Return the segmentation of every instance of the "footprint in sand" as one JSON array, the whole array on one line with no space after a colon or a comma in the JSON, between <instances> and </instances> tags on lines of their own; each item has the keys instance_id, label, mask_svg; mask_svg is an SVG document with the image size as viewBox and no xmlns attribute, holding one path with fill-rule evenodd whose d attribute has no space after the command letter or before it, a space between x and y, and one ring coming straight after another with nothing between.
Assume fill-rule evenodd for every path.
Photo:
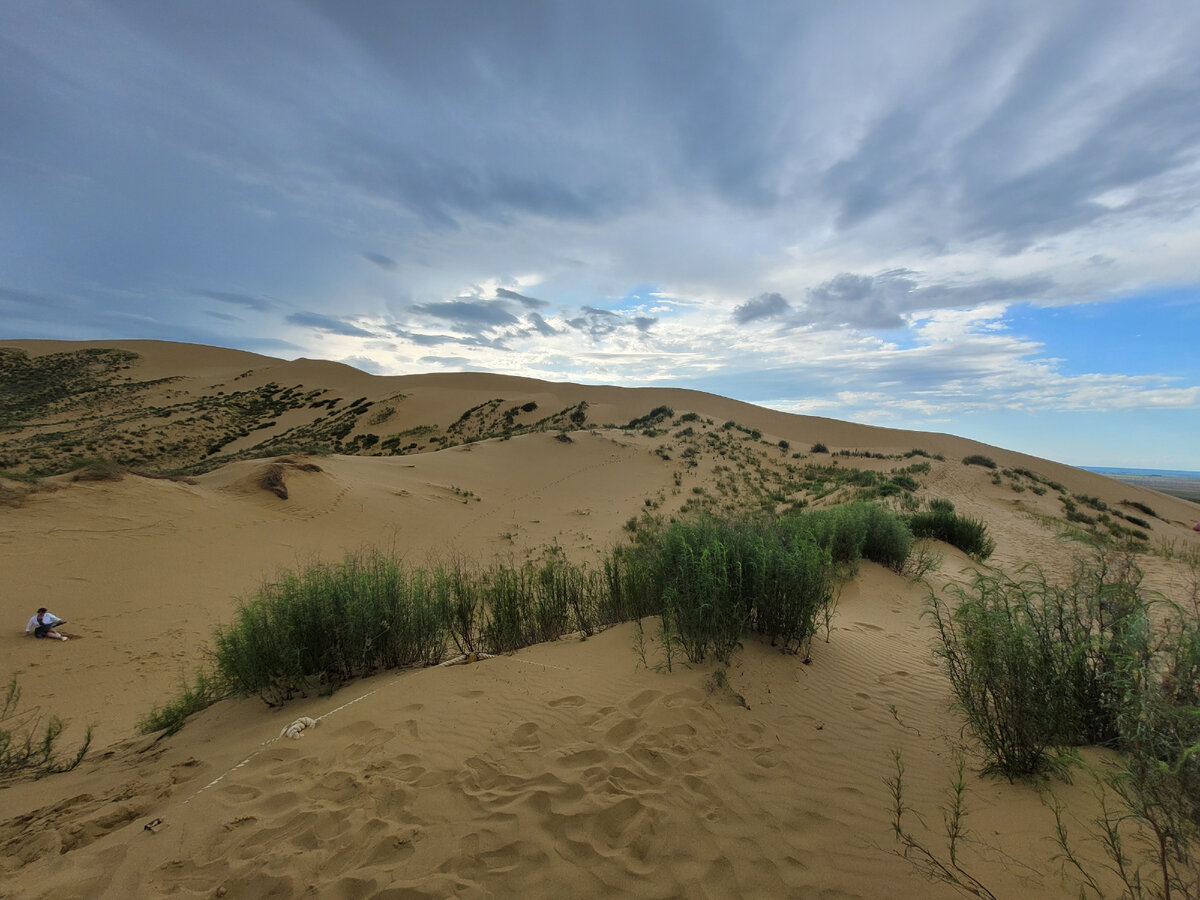
<instances>
[{"instance_id":1,"label":"footprint in sand","mask_svg":"<svg viewBox=\"0 0 1200 900\"><path fill-rule=\"evenodd\" d=\"M536 723L529 722L521 725L514 732L512 744L520 750L528 752L541 750L541 740L538 734L538 727Z\"/></svg>"}]
</instances>

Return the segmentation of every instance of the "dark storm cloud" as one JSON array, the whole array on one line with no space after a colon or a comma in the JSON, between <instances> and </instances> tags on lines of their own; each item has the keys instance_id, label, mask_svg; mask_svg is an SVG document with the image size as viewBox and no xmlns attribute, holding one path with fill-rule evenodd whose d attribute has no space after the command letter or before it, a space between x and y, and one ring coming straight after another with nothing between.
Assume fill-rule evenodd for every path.
<instances>
[{"instance_id":1,"label":"dark storm cloud","mask_svg":"<svg viewBox=\"0 0 1200 900\"><path fill-rule=\"evenodd\" d=\"M903 210L909 225L928 229L936 244L962 238L995 239L1008 252L1016 252L1043 238L1086 226L1112 212L1094 199L1107 191L1147 183L1189 164L1200 141L1200 57L1164 51L1157 73L1143 63L1106 72L1099 67L1125 53L1148 22L1138 9L1121 4L1064 3L1044 8L1042 15L1025 23L1036 39L1029 50L1022 49L1022 34L1000 7L976 9L961 32L959 51L915 83L913 95L881 109L851 152L834 163L823 176L823 188L839 209L838 225L847 231L874 215ZM985 85L1003 72L1003 90L978 121L962 107L978 101L946 85ZM928 214L943 209L940 223Z\"/></svg>"},{"instance_id":2,"label":"dark storm cloud","mask_svg":"<svg viewBox=\"0 0 1200 900\"><path fill-rule=\"evenodd\" d=\"M390 271L396 270L398 266L397 261L386 255L369 251L364 251L360 254L364 259L383 269Z\"/></svg>"},{"instance_id":3,"label":"dark storm cloud","mask_svg":"<svg viewBox=\"0 0 1200 900\"><path fill-rule=\"evenodd\" d=\"M526 316L526 320L531 323L533 329L543 336L550 336L560 333L553 327L537 312L531 312Z\"/></svg>"},{"instance_id":4,"label":"dark storm cloud","mask_svg":"<svg viewBox=\"0 0 1200 900\"><path fill-rule=\"evenodd\" d=\"M792 309L787 300L778 293L764 293L741 304L733 309L733 318L736 323L743 324L758 320L785 316Z\"/></svg>"},{"instance_id":5,"label":"dark storm cloud","mask_svg":"<svg viewBox=\"0 0 1200 900\"><path fill-rule=\"evenodd\" d=\"M514 300L531 309L545 308L548 304L544 301L523 295L517 292L503 288L496 289L496 298L502 299Z\"/></svg>"},{"instance_id":6,"label":"dark storm cloud","mask_svg":"<svg viewBox=\"0 0 1200 900\"><path fill-rule=\"evenodd\" d=\"M793 319L794 323L824 327L847 326L868 329L894 329L905 325L902 314L919 310L958 307L971 307L987 303L1044 298L1055 289L1054 280L1041 276L1016 279L989 279L963 284L938 283L920 287L915 273L904 268L868 276L844 272L808 291L805 304Z\"/></svg>"},{"instance_id":7,"label":"dark storm cloud","mask_svg":"<svg viewBox=\"0 0 1200 900\"><path fill-rule=\"evenodd\" d=\"M459 300L417 304L410 309L416 313L447 321L464 331L470 333L477 333L504 326L517 324L519 320L501 303L493 301Z\"/></svg>"},{"instance_id":8,"label":"dark storm cloud","mask_svg":"<svg viewBox=\"0 0 1200 900\"><path fill-rule=\"evenodd\" d=\"M635 316L631 317L609 310L583 305L579 315L567 320L566 324L571 328L587 335L593 340L600 340L620 330L632 328L643 334L647 333L659 321L657 317Z\"/></svg>"},{"instance_id":9,"label":"dark storm cloud","mask_svg":"<svg viewBox=\"0 0 1200 900\"><path fill-rule=\"evenodd\" d=\"M287 321L291 324L314 329L332 334L356 337L375 337L372 333L338 318L310 312L299 312L287 316Z\"/></svg>"},{"instance_id":10,"label":"dark storm cloud","mask_svg":"<svg viewBox=\"0 0 1200 900\"><path fill-rule=\"evenodd\" d=\"M614 312L588 306L584 306L581 310L581 315L566 321L569 326L588 335L593 339L597 339L612 333L621 325L621 317Z\"/></svg>"},{"instance_id":11,"label":"dark storm cloud","mask_svg":"<svg viewBox=\"0 0 1200 900\"><path fill-rule=\"evenodd\" d=\"M634 325L639 332L646 333L659 321L657 317L647 317L637 316L632 320Z\"/></svg>"},{"instance_id":12,"label":"dark storm cloud","mask_svg":"<svg viewBox=\"0 0 1200 900\"><path fill-rule=\"evenodd\" d=\"M228 304L240 306L257 311L267 311L276 308L276 304L261 297L235 292L204 289L195 289L191 293Z\"/></svg>"}]
</instances>

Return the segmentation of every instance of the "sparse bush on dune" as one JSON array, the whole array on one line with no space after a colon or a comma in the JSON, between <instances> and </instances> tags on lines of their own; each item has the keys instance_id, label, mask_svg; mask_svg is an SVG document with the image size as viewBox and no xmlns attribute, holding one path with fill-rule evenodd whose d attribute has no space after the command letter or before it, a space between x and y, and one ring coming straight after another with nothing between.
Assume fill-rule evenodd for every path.
<instances>
[{"instance_id":1,"label":"sparse bush on dune","mask_svg":"<svg viewBox=\"0 0 1200 900\"><path fill-rule=\"evenodd\" d=\"M979 742L989 768L1011 779L1033 775L1051 765L1054 751L1079 744L1105 744L1122 752L1124 766L1099 778L1102 791L1119 805L1104 805L1094 833L1127 897L1200 897L1197 843L1200 838L1200 609L1194 596L1179 604L1145 593L1133 557L1099 549L1091 559L1078 563L1071 577L1059 584L1032 570L1019 579L979 574L969 586L949 589L957 604L931 595L928 609L939 634L938 650L970 732ZM1081 879L1082 892L1105 896L1093 873L1078 858L1066 831L1060 809L1055 803L1056 840L1064 859Z\"/></svg>"},{"instance_id":2,"label":"sparse bush on dune","mask_svg":"<svg viewBox=\"0 0 1200 900\"><path fill-rule=\"evenodd\" d=\"M930 502L928 511L916 513L908 517L908 524L914 536L944 541L960 549L975 559L983 560L988 558L996 548L984 522L956 514L952 501L937 499Z\"/></svg>"},{"instance_id":3,"label":"sparse bush on dune","mask_svg":"<svg viewBox=\"0 0 1200 900\"><path fill-rule=\"evenodd\" d=\"M230 689L218 673L202 669L195 673L191 682L181 676L179 692L161 706L157 706L138 720L138 732L142 734L162 732L164 737L174 734L181 728L188 717L207 708L230 694Z\"/></svg>"},{"instance_id":4,"label":"sparse bush on dune","mask_svg":"<svg viewBox=\"0 0 1200 900\"><path fill-rule=\"evenodd\" d=\"M72 756L60 759L58 743L63 730L63 723L56 717L51 717L43 726L36 711L18 712L21 693L17 676L11 678L0 707L0 781L25 776L39 777L74 769L82 761L90 746L93 728L88 727L81 743Z\"/></svg>"},{"instance_id":5,"label":"sparse bush on dune","mask_svg":"<svg viewBox=\"0 0 1200 900\"><path fill-rule=\"evenodd\" d=\"M963 458L963 465L976 465L991 469L997 469L997 463L989 457L977 454L972 454Z\"/></svg>"},{"instance_id":6,"label":"sparse bush on dune","mask_svg":"<svg viewBox=\"0 0 1200 900\"><path fill-rule=\"evenodd\" d=\"M102 457L94 457L77 460L70 469L73 481L121 481L128 470L125 467L110 458Z\"/></svg>"}]
</instances>

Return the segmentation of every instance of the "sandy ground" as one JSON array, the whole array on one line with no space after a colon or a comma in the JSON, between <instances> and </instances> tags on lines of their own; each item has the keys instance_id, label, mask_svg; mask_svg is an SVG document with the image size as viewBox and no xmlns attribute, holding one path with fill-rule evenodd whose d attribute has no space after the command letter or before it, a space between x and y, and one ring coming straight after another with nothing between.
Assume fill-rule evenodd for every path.
<instances>
[{"instance_id":1,"label":"sandy ground","mask_svg":"<svg viewBox=\"0 0 1200 900\"><path fill-rule=\"evenodd\" d=\"M677 489L652 440L599 428L565 443L539 433L400 458L321 457L316 472L285 464L287 500L258 487L263 462L239 462L185 483L128 476L120 482L69 483L0 512L1 616L11 626L1 638L0 677L20 676L24 711L67 719L68 743L94 722L95 747L75 772L0 788L0 895L15 897L588 897L953 897L952 889L927 882L893 851L887 786L894 748L904 754L907 801L936 827L961 725L930 651L931 627L921 614L928 589L868 563L843 592L828 642L818 640L811 666L750 640L727 673L749 709L712 683L712 665L663 670L653 641L643 663L630 624L467 665L385 673L276 710L253 699L218 703L166 740L135 736L136 721L202 661L213 627L230 619L238 601L280 570L375 547L417 563L456 554L480 561L529 559L555 543L576 561L592 560L623 538L622 524L659 496L665 513L688 497L692 480ZM1078 551L1030 513L1054 513L1050 499L991 485L985 472L957 461L983 446L944 435L920 435L785 415L686 392L631 392L476 376L412 377L405 386L414 406L457 411L492 396L537 396L546 408L586 394L597 421L626 421L661 402L760 427L767 438L899 452L918 445L947 456L926 480L926 491L986 520L997 542L993 564L1008 571L1031 562L1062 573ZM969 757L971 863L1000 896L1059 897L1075 893L1052 860L1051 816L1034 788L980 777ZM1194 547L1196 505L997 448L982 448L1004 465L1028 465L1074 490L1115 502L1141 498L1155 507L1154 540ZM216 380L255 365L324 387L331 373L362 393L396 391L344 367L164 345L148 365ZM70 642L34 641L19 630L41 604L69 621ZM1095 812L1088 783L1054 786L1076 823ZM1181 590L1181 573L1159 557L1145 557L1149 583L1167 592ZM934 587L961 574L971 561L946 547ZM279 730L302 715L321 721L300 740L280 739Z\"/></svg>"}]
</instances>

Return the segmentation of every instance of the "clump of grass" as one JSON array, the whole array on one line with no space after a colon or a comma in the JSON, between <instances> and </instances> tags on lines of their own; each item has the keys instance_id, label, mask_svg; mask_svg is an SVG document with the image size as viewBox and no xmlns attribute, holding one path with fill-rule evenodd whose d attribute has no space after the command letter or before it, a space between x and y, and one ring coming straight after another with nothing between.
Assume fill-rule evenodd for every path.
<instances>
[{"instance_id":1,"label":"clump of grass","mask_svg":"<svg viewBox=\"0 0 1200 900\"><path fill-rule=\"evenodd\" d=\"M941 540L954 546L976 559L985 560L994 552L995 544L988 531L986 524L981 521L957 514L952 501L941 499L930 501L929 510L909 515L908 524L914 536Z\"/></svg>"},{"instance_id":2,"label":"clump of grass","mask_svg":"<svg viewBox=\"0 0 1200 900\"><path fill-rule=\"evenodd\" d=\"M643 416L634 418L624 427L628 429L638 429L650 427L669 419L673 419L674 415L674 411L670 406L662 405L655 408Z\"/></svg>"},{"instance_id":3,"label":"clump of grass","mask_svg":"<svg viewBox=\"0 0 1200 900\"><path fill-rule=\"evenodd\" d=\"M1195 612L1168 605L1155 614L1163 624L1155 635L1150 610L1164 601L1148 598L1141 589L1141 574L1129 555L1098 551L1092 559L1078 563L1072 576L1062 584L1050 582L1041 571L1027 569L1020 581L1003 575L977 575L969 586L952 586L948 591L958 602L952 607L946 600L931 595L928 611L939 633L938 656L943 660L957 699L992 768L1011 778L1033 774L1046 766L1051 748L1100 743L1128 749L1144 745L1141 757L1176 758L1181 767L1178 775L1191 783L1200 798L1200 760L1194 760L1200 735L1200 625Z\"/></svg>"},{"instance_id":4,"label":"clump of grass","mask_svg":"<svg viewBox=\"0 0 1200 900\"><path fill-rule=\"evenodd\" d=\"M1138 501L1126 500L1122 500L1120 504L1133 508L1153 518L1159 518L1158 514L1150 507L1144 503Z\"/></svg>"},{"instance_id":5,"label":"clump of grass","mask_svg":"<svg viewBox=\"0 0 1200 900\"><path fill-rule=\"evenodd\" d=\"M72 481L119 481L123 479L127 471L126 467L107 457L92 457L78 460L70 470L72 474Z\"/></svg>"},{"instance_id":6,"label":"clump of grass","mask_svg":"<svg viewBox=\"0 0 1200 900\"><path fill-rule=\"evenodd\" d=\"M218 674L202 669L196 671L190 683L186 677L181 677L179 692L162 706L155 706L150 712L139 718L137 727L140 734L162 733L163 737L170 736L180 730L188 717L205 709L229 695L229 688Z\"/></svg>"},{"instance_id":7,"label":"clump of grass","mask_svg":"<svg viewBox=\"0 0 1200 900\"><path fill-rule=\"evenodd\" d=\"M810 449L810 453L823 453L828 454L830 449L822 442L815 442Z\"/></svg>"},{"instance_id":8,"label":"clump of grass","mask_svg":"<svg viewBox=\"0 0 1200 900\"><path fill-rule=\"evenodd\" d=\"M605 566L612 596L633 615L660 614L691 662L699 661L711 655L726 663L746 635L756 633L787 650L807 657L817 625L833 602L833 587L838 575L865 558L901 570L913 539L902 521L879 505L861 502L828 510L790 514L780 519L718 519L710 516L674 523L662 531L642 532L637 544L613 555Z\"/></svg>"},{"instance_id":9,"label":"clump of grass","mask_svg":"<svg viewBox=\"0 0 1200 900\"><path fill-rule=\"evenodd\" d=\"M678 650L697 662L711 655L726 663L747 634L757 633L786 650L807 655L819 620L824 615L827 629L834 581L860 559L872 559L901 571L912 541L902 521L881 506L858 502L847 507L774 519L722 520L706 516L665 526L648 512L630 522L632 544L612 550L599 572L569 563L558 554L517 567L500 565L480 574L459 562L429 570L408 568L389 556L373 553L282 574L239 605L233 623L215 631L214 670L184 684L178 697L144 717L143 730L176 729L187 716L227 693L255 694L272 706L313 691L332 690L345 681L383 669L439 662L451 642L462 652L506 652L578 631L585 637L614 622L657 616L668 669Z\"/></svg>"},{"instance_id":10,"label":"clump of grass","mask_svg":"<svg viewBox=\"0 0 1200 900\"><path fill-rule=\"evenodd\" d=\"M217 670L235 691L261 696L269 704L282 703L293 696L386 668L439 661L446 647L448 614L440 607L428 573L404 568L395 560L378 553L362 556L349 556L341 564L313 566L299 573L288 573L261 588L256 595L239 606L233 623L215 633Z\"/></svg>"},{"instance_id":11,"label":"clump of grass","mask_svg":"<svg viewBox=\"0 0 1200 900\"><path fill-rule=\"evenodd\" d=\"M1102 801L1093 836L1108 856L1108 869L1120 880L1126 897L1200 898L1200 869L1195 858L1200 834L1200 597L1195 589L1179 604L1144 592L1132 555L1100 550L1061 584L1051 583L1038 571L1020 581L998 576L978 576L970 587L953 589L958 607L931 596L929 610L940 635L939 653L970 732L979 740L990 769L1013 779L1045 770L1057 748L1086 743L1102 743L1123 751L1123 766L1100 779ZM1058 804L1054 804L1056 841L1067 864L1081 877L1081 896L1089 890L1104 896L1096 879L1074 852ZM903 832L897 827L897 838L908 848Z\"/></svg>"},{"instance_id":12,"label":"clump of grass","mask_svg":"<svg viewBox=\"0 0 1200 900\"><path fill-rule=\"evenodd\" d=\"M28 775L38 777L71 770L80 764L90 746L93 728L89 725L79 747L67 758L60 758L58 746L64 724L56 717L51 717L43 727L36 711L18 712L21 693L17 676L11 678L0 709L0 779L7 780Z\"/></svg>"},{"instance_id":13,"label":"clump of grass","mask_svg":"<svg viewBox=\"0 0 1200 900\"><path fill-rule=\"evenodd\" d=\"M825 510L812 511L791 516L781 521L781 527L795 533L806 534L830 553L833 562L853 566L862 558L887 566L897 572L901 571L911 551L913 534L901 519L885 508L875 503L861 501Z\"/></svg>"},{"instance_id":14,"label":"clump of grass","mask_svg":"<svg viewBox=\"0 0 1200 900\"><path fill-rule=\"evenodd\" d=\"M663 531L645 535L638 544L613 555L606 564L606 577L613 595L623 608L638 614L658 614L690 661L699 662L710 655L726 663L747 633L756 632L791 651L806 653L822 606L830 601L831 560L827 553L810 540L787 541L783 533L758 520L733 521L702 516L690 522L675 522Z\"/></svg>"},{"instance_id":15,"label":"clump of grass","mask_svg":"<svg viewBox=\"0 0 1200 900\"><path fill-rule=\"evenodd\" d=\"M976 465L991 469L997 469L997 463L989 457L977 454L972 454L963 458L963 464L968 465Z\"/></svg>"}]
</instances>

